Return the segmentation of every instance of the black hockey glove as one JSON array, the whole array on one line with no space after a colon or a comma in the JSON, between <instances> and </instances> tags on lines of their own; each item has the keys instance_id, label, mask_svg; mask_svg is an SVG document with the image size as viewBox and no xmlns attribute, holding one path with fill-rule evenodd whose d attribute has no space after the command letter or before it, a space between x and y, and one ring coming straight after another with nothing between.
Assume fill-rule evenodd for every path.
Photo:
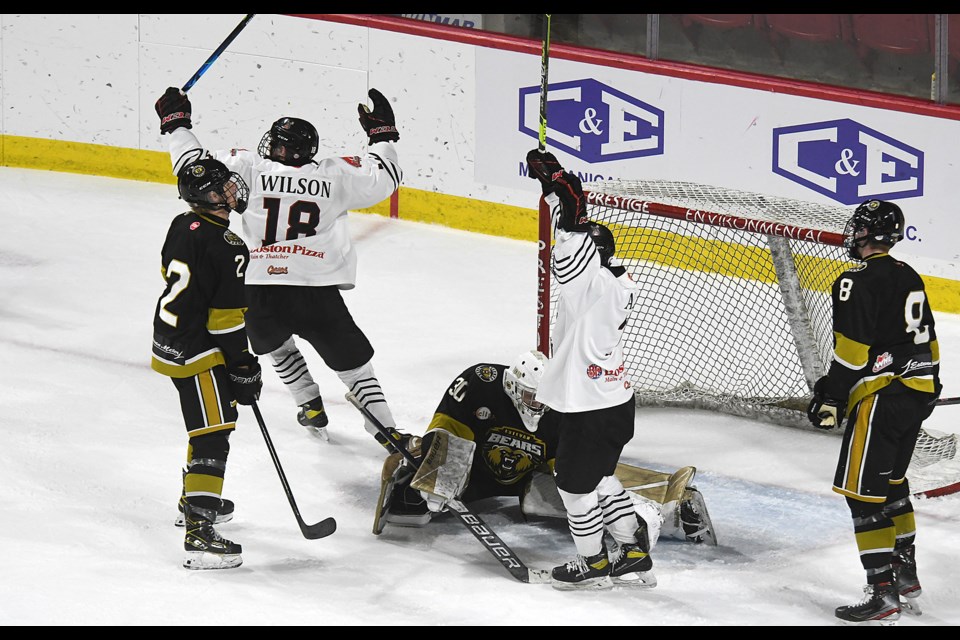
<instances>
[{"instance_id":1,"label":"black hockey glove","mask_svg":"<svg viewBox=\"0 0 960 640\"><path fill-rule=\"evenodd\" d=\"M830 398L825 395L825 387L828 376L823 376L815 384L811 401L807 411L808 418L815 427L826 430L831 430L841 424L846 412L846 402Z\"/></svg>"},{"instance_id":2,"label":"black hockey glove","mask_svg":"<svg viewBox=\"0 0 960 640\"><path fill-rule=\"evenodd\" d=\"M188 96L175 87L169 87L161 97L155 102L155 109L160 119L160 127L161 135L166 134L180 127L192 128L191 119L191 105Z\"/></svg>"},{"instance_id":3,"label":"black hockey glove","mask_svg":"<svg viewBox=\"0 0 960 640\"><path fill-rule=\"evenodd\" d=\"M258 400L262 387L261 368L256 358L251 355L250 359L244 360L239 364L228 365L227 371L232 391L238 403L244 405L251 405Z\"/></svg>"},{"instance_id":4,"label":"black hockey glove","mask_svg":"<svg viewBox=\"0 0 960 640\"><path fill-rule=\"evenodd\" d=\"M526 159L529 173L529 177L539 180L544 194L545 195L553 191L554 183L554 177L563 171L563 169L554 155L548 152L542 152L538 149L534 149L527 153Z\"/></svg>"},{"instance_id":5,"label":"black hockey glove","mask_svg":"<svg viewBox=\"0 0 960 640\"><path fill-rule=\"evenodd\" d=\"M367 92L373 103L372 112L364 103L358 104L359 122L369 137L369 144L386 141L395 142L399 140L399 133L395 125L395 116L388 100L376 89L372 88Z\"/></svg>"}]
</instances>

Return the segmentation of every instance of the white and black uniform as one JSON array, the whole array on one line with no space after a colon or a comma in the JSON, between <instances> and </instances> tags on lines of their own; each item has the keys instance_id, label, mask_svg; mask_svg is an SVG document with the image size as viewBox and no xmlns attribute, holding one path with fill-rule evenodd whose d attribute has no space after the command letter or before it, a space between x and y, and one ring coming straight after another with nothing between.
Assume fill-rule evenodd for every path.
<instances>
[{"instance_id":1,"label":"white and black uniform","mask_svg":"<svg viewBox=\"0 0 960 640\"><path fill-rule=\"evenodd\" d=\"M562 415L560 422L560 437L555 464L556 482L566 509L569 526L580 555L587 557L600 553L605 526L620 543L634 542L637 521L633 516L631 500L614 474L623 448L633 437L636 406L632 386L624 367L621 335L637 295L637 286L623 267L604 267L594 242L585 229L575 227L571 230L562 228L559 198L553 193L544 196L552 211L554 242L551 266L559 291L558 313L551 339L553 351L537 391L536 399Z\"/></svg>"},{"instance_id":2,"label":"white and black uniform","mask_svg":"<svg viewBox=\"0 0 960 640\"><path fill-rule=\"evenodd\" d=\"M363 156L330 157L295 167L261 157L255 152L243 149L205 150L191 130L181 127L169 133L169 149L175 175L183 166L202 157L214 157L243 178L250 188L249 204L242 216L242 236L249 249L250 261L246 274L247 330L252 350L258 354L270 354L274 367L299 406L320 396L319 387L313 380L292 336L308 340L323 360L389 429L396 426L372 368L373 347L346 307L339 290L354 289L357 273L357 255L348 229L348 211L372 206L390 197L398 188L402 178L394 142L373 142ZM367 420L366 431L376 435L376 428Z\"/></svg>"}]
</instances>

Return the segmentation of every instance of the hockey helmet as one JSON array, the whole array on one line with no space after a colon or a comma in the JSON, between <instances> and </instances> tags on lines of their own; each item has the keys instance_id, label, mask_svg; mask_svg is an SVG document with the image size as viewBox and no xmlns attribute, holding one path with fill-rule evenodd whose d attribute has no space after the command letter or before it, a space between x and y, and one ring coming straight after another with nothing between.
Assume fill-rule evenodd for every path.
<instances>
[{"instance_id":1,"label":"hockey helmet","mask_svg":"<svg viewBox=\"0 0 960 640\"><path fill-rule=\"evenodd\" d=\"M594 242L601 258L601 263L605 266L609 266L611 257L615 255L615 243L613 235L609 228L599 223L591 222L589 225L589 235Z\"/></svg>"},{"instance_id":2,"label":"hockey helmet","mask_svg":"<svg viewBox=\"0 0 960 640\"><path fill-rule=\"evenodd\" d=\"M899 206L891 202L873 199L864 202L858 206L846 225L844 232L844 245L852 259L861 260L859 249L867 242L874 242L891 247L904 238L905 218Z\"/></svg>"},{"instance_id":3,"label":"hockey helmet","mask_svg":"<svg viewBox=\"0 0 960 640\"><path fill-rule=\"evenodd\" d=\"M299 118L289 117L282 117L273 123L271 127L263 136L258 146L258 152L261 157L291 166L302 166L311 160L318 151L319 136L315 127L307 121Z\"/></svg>"},{"instance_id":4,"label":"hockey helmet","mask_svg":"<svg viewBox=\"0 0 960 640\"><path fill-rule=\"evenodd\" d=\"M188 164L181 169L178 175L178 189L180 198L189 203L196 209L219 209L227 211L233 210L243 214L248 204L249 188L240 175L231 171L221 162L212 158L205 158Z\"/></svg>"},{"instance_id":5,"label":"hockey helmet","mask_svg":"<svg viewBox=\"0 0 960 640\"><path fill-rule=\"evenodd\" d=\"M531 432L536 432L539 420L547 409L546 405L536 400L536 393L543 375L546 362L545 355L538 351L532 350L520 354L511 365L505 369L503 379L503 388L517 410L526 428Z\"/></svg>"}]
</instances>

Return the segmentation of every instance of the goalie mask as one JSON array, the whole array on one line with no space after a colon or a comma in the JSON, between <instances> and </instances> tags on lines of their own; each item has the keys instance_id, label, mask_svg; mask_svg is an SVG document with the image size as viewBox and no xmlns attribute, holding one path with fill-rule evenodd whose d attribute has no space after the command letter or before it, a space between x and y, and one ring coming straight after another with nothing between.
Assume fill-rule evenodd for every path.
<instances>
[{"instance_id":1,"label":"goalie mask","mask_svg":"<svg viewBox=\"0 0 960 640\"><path fill-rule=\"evenodd\" d=\"M904 237L905 218L899 206L891 202L879 200L869 200L858 206L846 225L844 233L844 245L847 249L849 256L855 260L861 260L860 249L868 242L873 242L892 247Z\"/></svg>"},{"instance_id":2,"label":"goalie mask","mask_svg":"<svg viewBox=\"0 0 960 640\"><path fill-rule=\"evenodd\" d=\"M517 410L527 430L534 433L538 427L538 422L547 409L545 405L535 400L537 389L543 374L546 358L540 351L527 351L522 354L504 371L503 382L504 390Z\"/></svg>"},{"instance_id":3,"label":"goalie mask","mask_svg":"<svg viewBox=\"0 0 960 640\"><path fill-rule=\"evenodd\" d=\"M600 256L602 265L606 267L610 267L610 259L614 256L615 250L615 241L612 233L606 226L592 221L589 225L589 235L594 242Z\"/></svg>"},{"instance_id":4,"label":"goalie mask","mask_svg":"<svg viewBox=\"0 0 960 640\"><path fill-rule=\"evenodd\" d=\"M183 167L178 175L178 189L180 198L190 204L194 210L218 210L244 212L248 204L249 188L240 175L231 171L221 162L211 157L193 162Z\"/></svg>"},{"instance_id":5,"label":"goalie mask","mask_svg":"<svg viewBox=\"0 0 960 640\"><path fill-rule=\"evenodd\" d=\"M258 146L258 152L261 157L291 166L299 167L310 161L317 152L319 140L318 132L312 124L302 119L291 117L282 117L273 123L269 131L264 134Z\"/></svg>"}]
</instances>

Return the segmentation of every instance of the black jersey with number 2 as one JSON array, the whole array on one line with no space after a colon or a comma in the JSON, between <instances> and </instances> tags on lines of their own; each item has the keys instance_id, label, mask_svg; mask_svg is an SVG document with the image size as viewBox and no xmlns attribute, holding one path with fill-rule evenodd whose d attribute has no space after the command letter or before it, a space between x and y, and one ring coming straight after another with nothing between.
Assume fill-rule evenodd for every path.
<instances>
[{"instance_id":1,"label":"black jersey with number 2","mask_svg":"<svg viewBox=\"0 0 960 640\"><path fill-rule=\"evenodd\" d=\"M242 239L228 228L228 222L215 216L188 212L173 218L161 251L161 270L166 286L157 303L154 319L154 331L151 366L156 371L174 378L189 377L219 364L227 364L249 352L244 320L245 309L244 274L249 261L249 253Z\"/></svg>"}]
</instances>

